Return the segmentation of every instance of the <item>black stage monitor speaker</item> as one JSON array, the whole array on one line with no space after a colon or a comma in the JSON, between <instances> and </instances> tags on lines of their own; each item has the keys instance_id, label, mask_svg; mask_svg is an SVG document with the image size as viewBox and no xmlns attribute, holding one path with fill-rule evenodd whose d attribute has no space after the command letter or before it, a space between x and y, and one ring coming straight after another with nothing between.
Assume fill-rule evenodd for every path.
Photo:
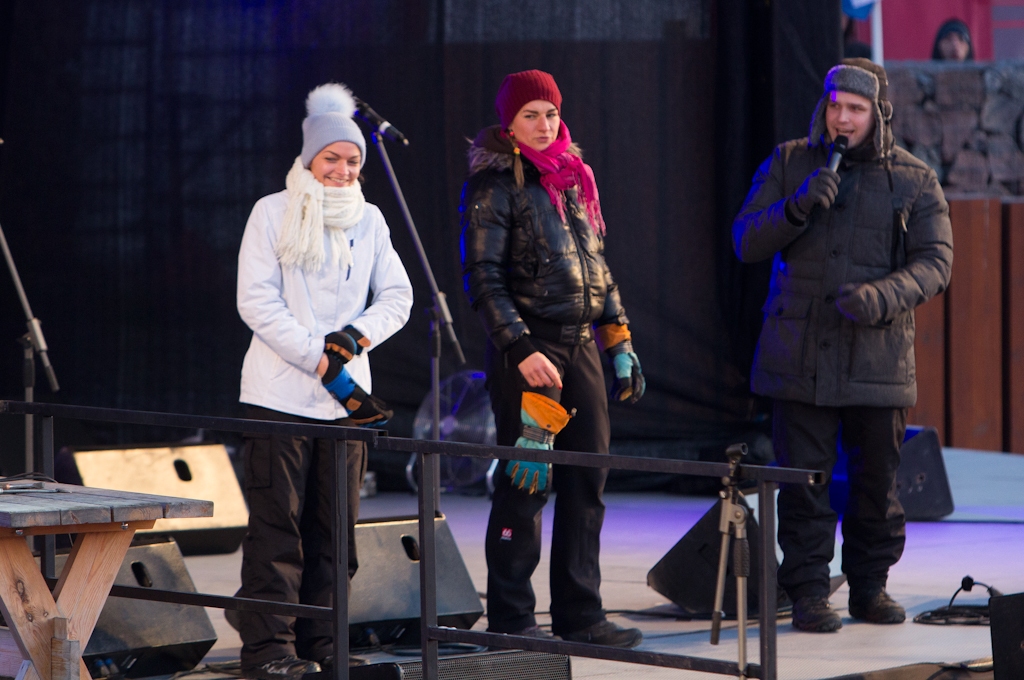
<instances>
[{"instance_id":1,"label":"black stage monitor speaker","mask_svg":"<svg viewBox=\"0 0 1024 680\"><path fill-rule=\"evenodd\" d=\"M444 656L439 659L438 675L441 680L505 680L511 678L529 678L533 680L572 680L570 657L519 650L502 650L473 654ZM348 676L353 680L421 680L423 676L422 663L419 658L390 663L378 663L364 666L350 667Z\"/></svg>"},{"instance_id":2,"label":"black stage monitor speaker","mask_svg":"<svg viewBox=\"0 0 1024 680\"><path fill-rule=\"evenodd\" d=\"M647 580L649 586L673 602L689 615L696 618L710 617L714 609L714 599L722 534L718 531L722 503L720 499L663 557L648 573ZM746 532L750 548L751 561L747 592L748 614L755 617L758 613L759 584L761 569L757 555L760 549L759 528L753 510L747 517ZM728 618L736 618L736 585L730 549L723 603L723 610ZM839 559L835 558L830 566L831 592L835 591L846 580L839 570ZM748 507L757 508L757 494L750 494L745 497ZM780 589L779 596L780 609L791 604ZM782 554L776 540L776 557ZM840 547L838 541L835 549L838 556Z\"/></svg>"},{"instance_id":3,"label":"black stage monitor speaker","mask_svg":"<svg viewBox=\"0 0 1024 680\"><path fill-rule=\"evenodd\" d=\"M908 521L937 520L952 513L954 505L937 430L932 427L925 427L913 434L917 428L907 428L911 436L904 441L900 451L901 459L897 474L897 492Z\"/></svg>"},{"instance_id":4,"label":"black stage monitor speaker","mask_svg":"<svg viewBox=\"0 0 1024 680\"><path fill-rule=\"evenodd\" d=\"M719 526L722 503L720 499L665 555L648 573L647 580L649 586L672 601L689 615L699 617L710 616L714 609L714 599L721 542ZM757 593L761 567L756 557L760 549L757 523L751 512L747 517L746 532L750 547L751 562L748 583L748 602L751 615L755 615L758 610ZM736 584L732 562L732 550L730 550L723 606L726 616L732 618L736 617Z\"/></svg>"},{"instance_id":5,"label":"black stage monitor speaker","mask_svg":"<svg viewBox=\"0 0 1024 680\"><path fill-rule=\"evenodd\" d=\"M420 644L419 530L417 517L403 517L384 520L370 520L356 524L356 540L359 568L351 583L351 597L349 605L350 643L353 647L367 647L382 643ZM438 625L470 629L483 613L483 606L445 519L435 518L435 535L437 590Z\"/></svg>"},{"instance_id":6,"label":"black stage monitor speaker","mask_svg":"<svg viewBox=\"0 0 1024 680\"><path fill-rule=\"evenodd\" d=\"M1024 593L991 597L989 601L990 617L990 628L993 657L994 680L1019 680L1024 677Z\"/></svg>"},{"instance_id":7,"label":"black stage monitor speaker","mask_svg":"<svg viewBox=\"0 0 1024 680\"><path fill-rule=\"evenodd\" d=\"M129 679L170 674L193 669L213 646L217 638L209 617L202 607L115 597L108 597L82 656L93 678L123 675ZM195 593L196 589L177 546L173 541L130 547L115 580L115 585L151 588ZM67 559L67 555L57 555L56 568L59 573Z\"/></svg>"},{"instance_id":8,"label":"black stage monitor speaker","mask_svg":"<svg viewBox=\"0 0 1024 680\"><path fill-rule=\"evenodd\" d=\"M214 501L214 515L208 518L168 519L158 520L152 530L139 532L140 539L147 534L174 538L184 555L231 553L238 549L247 527L248 511L237 479L225 448L222 444L201 444L181 446L159 446L140 448L104 450L74 450L71 462L66 459L55 461L58 480L92 487ZM77 472L79 480L73 478Z\"/></svg>"},{"instance_id":9,"label":"black stage monitor speaker","mask_svg":"<svg viewBox=\"0 0 1024 680\"><path fill-rule=\"evenodd\" d=\"M909 521L920 521L937 520L953 512L954 506L937 430L930 427L908 426L900 454L901 458L897 473L897 493ZM832 508L841 515L845 513L849 496L848 461L846 453L840 448L830 487L830 500Z\"/></svg>"}]
</instances>

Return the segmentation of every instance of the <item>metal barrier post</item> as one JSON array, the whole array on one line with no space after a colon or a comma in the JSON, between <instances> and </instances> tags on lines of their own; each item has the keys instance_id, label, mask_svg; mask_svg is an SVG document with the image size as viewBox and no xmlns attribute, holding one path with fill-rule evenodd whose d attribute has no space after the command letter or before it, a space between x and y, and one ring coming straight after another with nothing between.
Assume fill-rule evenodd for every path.
<instances>
[{"instance_id":1,"label":"metal barrier post","mask_svg":"<svg viewBox=\"0 0 1024 680\"><path fill-rule=\"evenodd\" d=\"M347 439L331 439L331 449L334 461L334 484L336 491L333 495L337 507L333 515L333 541L334 545L333 578L335 587L333 621L334 651L333 676L335 680L348 680L349 635L348 592L349 587L348 576L348 518Z\"/></svg>"},{"instance_id":2,"label":"metal barrier post","mask_svg":"<svg viewBox=\"0 0 1024 680\"><path fill-rule=\"evenodd\" d=\"M762 680L777 680L777 614L778 604L777 581L777 563L775 551L776 523L775 493L778 487L778 483L760 480L758 486L760 554L758 558L761 568L760 596L759 600L760 628L759 632L761 675Z\"/></svg>"},{"instance_id":3,"label":"metal barrier post","mask_svg":"<svg viewBox=\"0 0 1024 680\"><path fill-rule=\"evenodd\" d=\"M41 420L41 464L36 467L46 478L54 479L54 416L44 416ZM36 538L40 556L40 569L44 577L55 578L55 535L44 535Z\"/></svg>"},{"instance_id":4,"label":"metal barrier post","mask_svg":"<svg viewBox=\"0 0 1024 680\"><path fill-rule=\"evenodd\" d=\"M419 566L421 601L421 638L422 670L424 680L438 680L438 640L431 638L430 629L437 626L436 575L435 522L437 507L435 503L435 488L437 484L434 461L436 454L421 451L419 463L420 478L418 492L419 510L420 558Z\"/></svg>"}]
</instances>

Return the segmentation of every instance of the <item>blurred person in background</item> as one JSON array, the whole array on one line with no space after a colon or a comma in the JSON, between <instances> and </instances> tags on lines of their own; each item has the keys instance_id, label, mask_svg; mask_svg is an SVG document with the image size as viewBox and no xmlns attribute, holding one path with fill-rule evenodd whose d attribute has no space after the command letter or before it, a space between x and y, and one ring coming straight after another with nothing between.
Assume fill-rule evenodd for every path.
<instances>
[{"instance_id":1,"label":"blurred person in background","mask_svg":"<svg viewBox=\"0 0 1024 680\"><path fill-rule=\"evenodd\" d=\"M974 60L973 46L968 26L962 20L951 18L942 24L936 35L933 47L932 60L964 62Z\"/></svg>"},{"instance_id":2,"label":"blurred person in background","mask_svg":"<svg viewBox=\"0 0 1024 680\"><path fill-rule=\"evenodd\" d=\"M871 46L857 39L857 25L855 20L844 13L841 17L841 23L843 42L843 54L844 58L871 58Z\"/></svg>"}]
</instances>

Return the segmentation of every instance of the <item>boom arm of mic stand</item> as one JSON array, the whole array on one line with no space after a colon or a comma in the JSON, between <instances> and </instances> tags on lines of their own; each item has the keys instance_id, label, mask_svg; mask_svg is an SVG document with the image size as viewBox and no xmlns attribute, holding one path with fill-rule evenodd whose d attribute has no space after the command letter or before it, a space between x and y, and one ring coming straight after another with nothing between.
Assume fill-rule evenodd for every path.
<instances>
[{"instance_id":1,"label":"boom arm of mic stand","mask_svg":"<svg viewBox=\"0 0 1024 680\"><path fill-rule=\"evenodd\" d=\"M379 152L412 239L429 285L437 319L443 329L443 334L453 349L458 365L465 364L465 358L453 328L451 315L446 300L445 294L439 290L436 280L412 217L383 142L383 137L380 131L376 131L371 135Z\"/></svg>"}]
</instances>

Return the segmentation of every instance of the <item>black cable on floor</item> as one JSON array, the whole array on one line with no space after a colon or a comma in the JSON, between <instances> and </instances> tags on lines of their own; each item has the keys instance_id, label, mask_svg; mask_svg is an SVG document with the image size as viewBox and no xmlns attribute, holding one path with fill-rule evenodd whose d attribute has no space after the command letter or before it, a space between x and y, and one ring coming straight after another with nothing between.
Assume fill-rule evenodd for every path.
<instances>
[{"instance_id":1,"label":"black cable on floor","mask_svg":"<svg viewBox=\"0 0 1024 680\"><path fill-rule=\"evenodd\" d=\"M935 625L990 625L989 614L989 607L985 605L962 605L952 607L946 606L933 610L923 612L914 617L914 622Z\"/></svg>"},{"instance_id":2,"label":"black cable on floor","mask_svg":"<svg viewBox=\"0 0 1024 680\"><path fill-rule=\"evenodd\" d=\"M960 592L970 592L974 585L985 586L990 597L1002 596L1002 592L984 583L975 581L969 574L962 579L960 588L952 595L949 605L921 613L914 617L914 622L935 625L990 625L989 610L989 605L962 605L954 606L954 601Z\"/></svg>"}]
</instances>

